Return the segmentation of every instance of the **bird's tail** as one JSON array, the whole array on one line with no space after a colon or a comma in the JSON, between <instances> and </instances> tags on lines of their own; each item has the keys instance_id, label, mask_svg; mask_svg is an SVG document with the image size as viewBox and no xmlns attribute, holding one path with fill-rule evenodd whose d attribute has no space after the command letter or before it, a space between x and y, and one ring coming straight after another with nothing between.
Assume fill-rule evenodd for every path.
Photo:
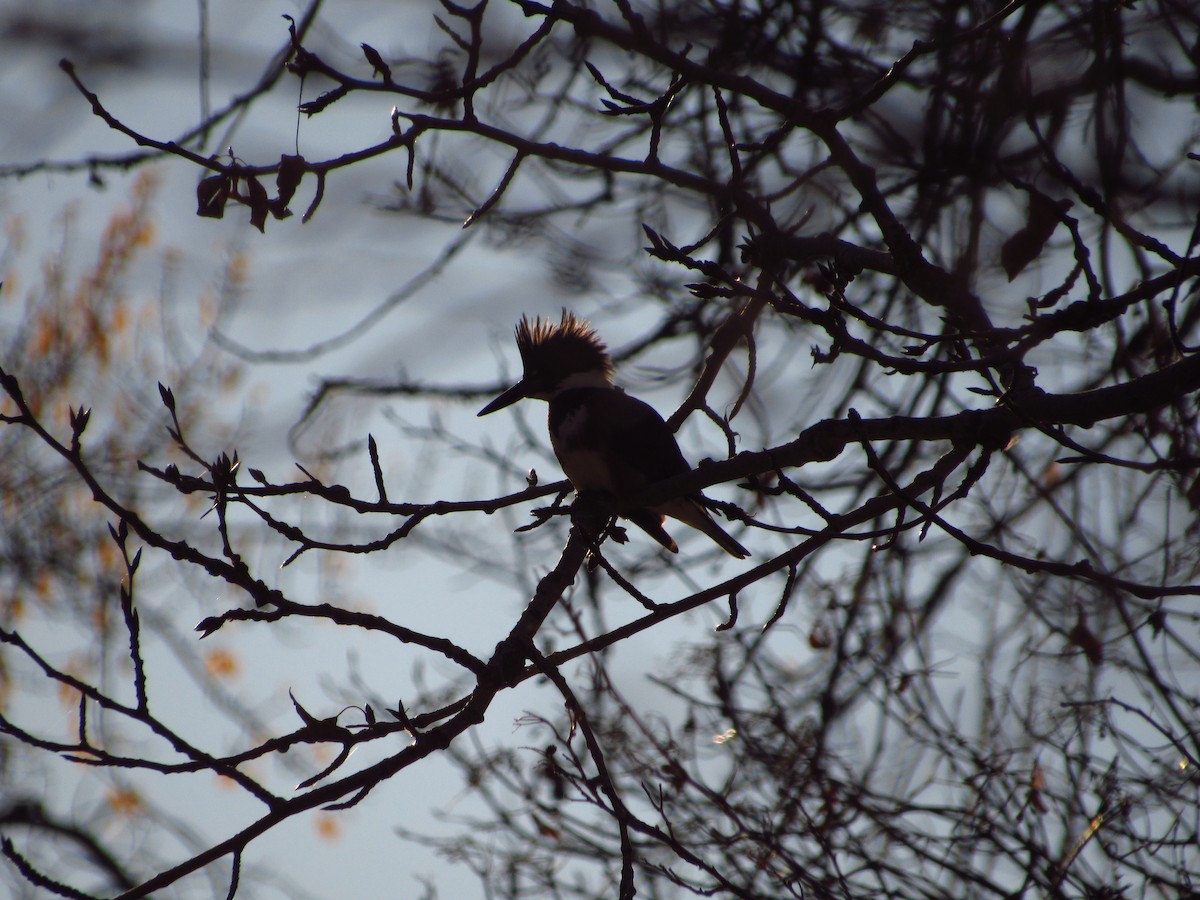
<instances>
[{"instance_id":1,"label":"bird's tail","mask_svg":"<svg viewBox=\"0 0 1200 900\"><path fill-rule=\"evenodd\" d=\"M695 500L689 497L673 499L657 507L657 511L676 519L702 532L733 557L744 560L751 555L749 551L721 528L708 512Z\"/></svg>"},{"instance_id":2,"label":"bird's tail","mask_svg":"<svg viewBox=\"0 0 1200 900\"><path fill-rule=\"evenodd\" d=\"M656 511L648 508L640 508L625 514L625 518L637 525L664 547L672 553L678 553L678 546L663 526L664 516Z\"/></svg>"}]
</instances>

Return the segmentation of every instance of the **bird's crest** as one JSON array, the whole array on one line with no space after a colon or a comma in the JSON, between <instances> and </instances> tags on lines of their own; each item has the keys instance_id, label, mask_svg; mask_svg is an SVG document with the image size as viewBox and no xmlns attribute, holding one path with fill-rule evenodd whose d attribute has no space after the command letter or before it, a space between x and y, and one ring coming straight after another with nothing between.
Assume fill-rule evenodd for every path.
<instances>
[{"instance_id":1,"label":"bird's crest","mask_svg":"<svg viewBox=\"0 0 1200 900\"><path fill-rule=\"evenodd\" d=\"M613 370L612 362L605 345L588 322L564 310L559 323L539 317L531 320L525 315L516 327L516 342L526 373L541 371L567 372L601 370L607 378L611 378Z\"/></svg>"}]
</instances>

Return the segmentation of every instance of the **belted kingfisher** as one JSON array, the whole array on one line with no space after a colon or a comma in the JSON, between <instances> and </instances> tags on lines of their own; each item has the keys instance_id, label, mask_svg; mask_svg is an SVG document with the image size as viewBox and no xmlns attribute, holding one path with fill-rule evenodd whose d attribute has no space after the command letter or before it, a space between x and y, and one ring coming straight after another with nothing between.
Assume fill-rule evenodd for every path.
<instances>
[{"instance_id":1,"label":"belted kingfisher","mask_svg":"<svg viewBox=\"0 0 1200 900\"><path fill-rule=\"evenodd\" d=\"M549 402L548 425L552 446L564 472L576 490L602 492L619 497L650 484L691 471L669 427L653 408L613 384L613 364L605 346L587 322L564 310L560 323L524 317L516 327L516 339L524 370L521 380L486 405L477 415L487 415L528 397ZM653 507L632 510L622 514L675 554L679 547L663 527L664 516L670 516L702 532L733 556L743 560L751 554L715 522L702 504L701 493L673 498Z\"/></svg>"}]
</instances>

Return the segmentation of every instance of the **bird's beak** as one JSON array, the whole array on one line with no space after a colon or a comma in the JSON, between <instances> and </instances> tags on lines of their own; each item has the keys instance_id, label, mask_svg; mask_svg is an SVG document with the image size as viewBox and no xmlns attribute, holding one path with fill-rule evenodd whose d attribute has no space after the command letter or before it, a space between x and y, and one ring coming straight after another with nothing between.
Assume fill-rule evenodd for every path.
<instances>
[{"instance_id":1,"label":"bird's beak","mask_svg":"<svg viewBox=\"0 0 1200 900\"><path fill-rule=\"evenodd\" d=\"M520 381L494 399L478 412L477 416L484 416L509 406L528 396L527 387L524 381Z\"/></svg>"}]
</instances>

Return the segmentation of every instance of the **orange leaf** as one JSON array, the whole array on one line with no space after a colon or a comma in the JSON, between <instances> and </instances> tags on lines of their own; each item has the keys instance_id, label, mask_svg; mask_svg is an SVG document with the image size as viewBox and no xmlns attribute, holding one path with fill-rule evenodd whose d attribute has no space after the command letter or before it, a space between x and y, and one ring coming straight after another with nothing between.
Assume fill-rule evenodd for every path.
<instances>
[{"instance_id":1,"label":"orange leaf","mask_svg":"<svg viewBox=\"0 0 1200 900\"><path fill-rule=\"evenodd\" d=\"M334 841L340 839L342 830L341 826L337 819L333 816L327 813L317 814L315 821L315 828L319 838L326 841Z\"/></svg>"},{"instance_id":2,"label":"orange leaf","mask_svg":"<svg viewBox=\"0 0 1200 900\"><path fill-rule=\"evenodd\" d=\"M113 811L121 815L132 815L139 812L142 808L142 802L138 793L130 788L113 788L108 792L107 801Z\"/></svg>"},{"instance_id":3,"label":"orange leaf","mask_svg":"<svg viewBox=\"0 0 1200 900\"><path fill-rule=\"evenodd\" d=\"M240 665L236 656L230 651L223 649L213 649L207 653L204 663L206 672L216 678L231 678L237 676L240 670Z\"/></svg>"}]
</instances>

